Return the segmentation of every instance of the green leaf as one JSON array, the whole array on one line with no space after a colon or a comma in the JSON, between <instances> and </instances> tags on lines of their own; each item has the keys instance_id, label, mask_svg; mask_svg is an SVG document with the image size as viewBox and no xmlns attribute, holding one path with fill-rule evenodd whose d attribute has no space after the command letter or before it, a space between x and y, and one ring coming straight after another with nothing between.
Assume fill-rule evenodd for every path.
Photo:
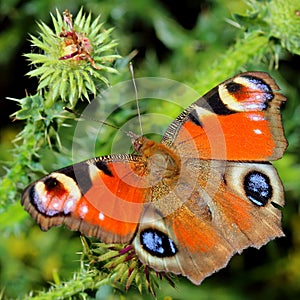
<instances>
[{"instance_id":1,"label":"green leaf","mask_svg":"<svg viewBox=\"0 0 300 300\"><path fill-rule=\"evenodd\" d=\"M55 70L54 69L44 68L39 68L35 70L38 70L42 73L40 74L41 76L39 80L42 81L47 77L51 76L51 80L53 80L53 73L55 73ZM34 75L37 76L37 74Z\"/></svg>"},{"instance_id":2,"label":"green leaf","mask_svg":"<svg viewBox=\"0 0 300 300\"><path fill-rule=\"evenodd\" d=\"M83 8L81 8L77 14L75 20L74 19L74 23L78 28L82 28L83 26L83 24L82 19L86 19L85 18L83 14Z\"/></svg>"},{"instance_id":3,"label":"green leaf","mask_svg":"<svg viewBox=\"0 0 300 300\"><path fill-rule=\"evenodd\" d=\"M62 76L62 70L59 68L55 69L57 70L52 70L54 71L51 77L51 82L55 82L61 80Z\"/></svg>"},{"instance_id":4,"label":"green leaf","mask_svg":"<svg viewBox=\"0 0 300 300\"><path fill-rule=\"evenodd\" d=\"M65 101L67 98L67 91L69 87L68 77L68 73L67 70L63 70L61 74L60 84L59 89L59 94L62 100Z\"/></svg>"},{"instance_id":5,"label":"green leaf","mask_svg":"<svg viewBox=\"0 0 300 300\"><path fill-rule=\"evenodd\" d=\"M91 15L91 13L89 13L87 18L83 25L82 26L83 33L86 33L90 31Z\"/></svg>"},{"instance_id":6,"label":"green leaf","mask_svg":"<svg viewBox=\"0 0 300 300\"><path fill-rule=\"evenodd\" d=\"M42 54L28 53L23 55L28 58L31 62L31 64L41 64L45 63L49 61L49 58L46 56Z\"/></svg>"},{"instance_id":7,"label":"green leaf","mask_svg":"<svg viewBox=\"0 0 300 300\"><path fill-rule=\"evenodd\" d=\"M55 33L58 35L62 30L62 24L63 24L61 16L58 10L56 10L56 18L51 12L50 14L51 18L54 28Z\"/></svg>"},{"instance_id":8,"label":"green leaf","mask_svg":"<svg viewBox=\"0 0 300 300\"><path fill-rule=\"evenodd\" d=\"M45 71L46 69L41 67L41 68L34 69L28 72L26 75L32 77L38 77L45 73Z\"/></svg>"},{"instance_id":9,"label":"green leaf","mask_svg":"<svg viewBox=\"0 0 300 300\"><path fill-rule=\"evenodd\" d=\"M44 34L46 36L51 36L55 35L55 34L49 26L43 22L41 22L37 24L40 29L43 35Z\"/></svg>"},{"instance_id":10,"label":"green leaf","mask_svg":"<svg viewBox=\"0 0 300 300\"><path fill-rule=\"evenodd\" d=\"M99 23L100 20L100 16L99 16L92 22L91 27L91 33L94 34L92 33L98 34L98 33L103 25L103 23Z\"/></svg>"},{"instance_id":11,"label":"green leaf","mask_svg":"<svg viewBox=\"0 0 300 300\"><path fill-rule=\"evenodd\" d=\"M48 97L52 98L52 101L56 100L59 94L60 87L61 83L61 81L58 77L55 81L51 82L51 85L49 87L49 95Z\"/></svg>"},{"instance_id":12,"label":"green leaf","mask_svg":"<svg viewBox=\"0 0 300 300\"><path fill-rule=\"evenodd\" d=\"M38 47L39 48L45 51L49 50L49 46L48 45L44 43L45 42L41 40L32 35L30 35L31 40L30 38L30 40L32 44L32 46Z\"/></svg>"},{"instance_id":13,"label":"green leaf","mask_svg":"<svg viewBox=\"0 0 300 300\"><path fill-rule=\"evenodd\" d=\"M38 90L40 91L48 86L49 86L49 85L51 81L51 77L47 77L44 79L39 81Z\"/></svg>"},{"instance_id":14,"label":"green leaf","mask_svg":"<svg viewBox=\"0 0 300 300\"><path fill-rule=\"evenodd\" d=\"M73 72L69 72L69 77L70 93L70 103L72 106L72 108L75 104L77 100L78 94L77 95L77 90L76 81L74 77L74 73Z\"/></svg>"},{"instance_id":15,"label":"green leaf","mask_svg":"<svg viewBox=\"0 0 300 300\"><path fill-rule=\"evenodd\" d=\"M85 85L83 85L82 90L81 92L83 96L84 96L86 100L89 100L89 97L87 89Z\"/></svg>"},{"instance_id":16,"label":"green leaf","mask_svg":"<svg viewBox=\"0 0 300 300\"><path fill-rule=\"evenodd\" d=\"M84 78L86 82L86 84L85 84L88 88L94 95L95 97L96 93L96 88L94 83L92 79L86 71L82 70L82 72L81 73Z\"/></svg>"}]
</instances>

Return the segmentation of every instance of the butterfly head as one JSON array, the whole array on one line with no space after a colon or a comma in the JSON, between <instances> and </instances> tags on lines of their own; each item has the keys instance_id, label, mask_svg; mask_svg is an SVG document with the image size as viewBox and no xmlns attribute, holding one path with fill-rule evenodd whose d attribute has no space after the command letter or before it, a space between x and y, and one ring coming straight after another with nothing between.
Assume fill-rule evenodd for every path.
<instances>
[{"instance_id":1,"label":"butterfly head","mask_svg":"<svg viewBox=\"0 0 300 300\"><path fill-rule=\"evenodd\" d=\"M144 136L142 135L138 135L130 131L126 134L130 137L131 141L132 144L135 151L140 154L145 154L144 152L146 148L147 148L153 144L155 144L155 142L150 140Z\"/></svg>"}]
</instances>

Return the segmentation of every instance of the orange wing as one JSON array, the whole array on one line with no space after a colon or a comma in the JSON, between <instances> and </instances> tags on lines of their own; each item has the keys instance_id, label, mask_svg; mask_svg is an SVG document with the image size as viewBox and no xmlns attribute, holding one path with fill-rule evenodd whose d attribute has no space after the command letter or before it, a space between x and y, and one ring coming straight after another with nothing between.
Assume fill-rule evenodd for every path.
<instances>
[{"instance_id":1,"label":"orange wing","mask_svg":"<svg viewBox=\"0 0 300 300\"><path fill-rule=\"evenodd\" d=\"M107 243L122 243L130 241L136 229L143 208L144 194L146 190L144 179L146 174L144 161L138 156L128 155L111 155L92 159L54 172L28 186L22 196L22 204L25 208L38 223L43 230L47 230L51 227L64 224L72 230L78 230L88 236L96 237Z\"/></svg>"},{"instance_id":2,"label":"orange wing","mask_svg":"<svg viewBox=\"0 0 300 300\"><path fill-rule=\"evenodd\" d=\"M163 142L171 147L175 147L182 157L243 161L267 161L281 158L287 145L283 131L280 113L280 105L286 100L284 96L275 91L279 89L274 81L267 73L255 72L250 72L241 74L222 83L190 106L171 124L164 135Z\"/></svg>"}]
</instances>

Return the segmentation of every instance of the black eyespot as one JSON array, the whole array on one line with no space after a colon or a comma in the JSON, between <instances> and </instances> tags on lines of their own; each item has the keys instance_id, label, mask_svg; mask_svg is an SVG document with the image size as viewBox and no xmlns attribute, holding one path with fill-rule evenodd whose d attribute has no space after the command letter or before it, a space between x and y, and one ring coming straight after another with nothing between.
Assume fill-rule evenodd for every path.
<instances>
[{"instance_id":1,"label":"black eyespot","mask_svg":"<svg viewBox=\"0 0 300 300\"><path fill-rule=\"evenodd\" d=\"M258 171L251 171L245 176L244 181L244 187L246 195L250 201L254 204L258 206L265 206L272 197L273 192L269 177L266 175Z\"/></svg>"},{"instance_id":2,"label":"black eyespot","mask_svg":"<svg viewBox=\"0 0 300 300\"><path fill-rule=\"evenodd\" d=\"M174 243L167 235L162 232L158 230L154 229L150 228L152 229L147 229L141 232L140 237L140 242L144 249L152 255L154 256L161 257L167 257L174 256L178 251Z\"/></svg>"},{"instance_id":3,"label":"black eyespot","mask_svg":"<svg viewBox=\"0 0 300 300\"><path fill-rule=\"evenodd\" d=\"M228 92L233 94L238 92L239 91L243 88L243 85L240 84L232 81L226 84L226 89L227 87Z\"/></svg>"},{"instance_id":4,"label":"black eyespot","mask_svg":"<svg viewBox=\"0 0 300 300\"><path fill-rule=\"evenodd\" d=\"M49 177L44 181L45 187L46 185L47 190L51 190L55 188L59 183L57 179L54 177Z\"/></svg>"}]
</instances>

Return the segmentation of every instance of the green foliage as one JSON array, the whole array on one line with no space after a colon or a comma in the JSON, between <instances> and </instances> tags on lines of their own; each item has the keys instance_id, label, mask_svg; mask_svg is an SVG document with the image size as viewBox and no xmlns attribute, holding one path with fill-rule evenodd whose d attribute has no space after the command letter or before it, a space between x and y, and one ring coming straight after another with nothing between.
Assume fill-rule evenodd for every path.
<instances>
[{"instance_id":1,"label":"green foliage","mask_svg":"<svg viewBox=\"0 0 300 300\"><path fill-rule=\"evenodd\" d=\"M300 25L300 19L296 12L299 8L299 4L295 1L275 0L277 1L247 1L249 9L244 15L238 14L234 14L234 21L230 21L236 26L244 30L243 36L237 40L234 46L229 48L219 59L215 61L209 70L205 69L198 75L195 87L202 94L220 82L235 74L237 70L244 66L257 64L261 62L266 62L268 68L278 67L278 60L284 51L288 51L292 54L300 54L300 33L298 29Z\"/></svg>"},{"instance_id":2,"label":"green foliage","mask_svg":"<svg viewBox=\"0 0 300 300\"><path fill-rule=\"evenodd\" d=\"M13 163L6 164L7 173L0 181L0 230L3 237L0 246L0 280L3 297L15 298L45 299L148 299L147 290L159 298L190 299L237 299L292 298L299 294L300 271L299 209L300 151L299 92L298 69L284 64L293 55L299 55L300 26L299 4L294 0L247 1L247 9L242 1L231 1L233 19L226 10L229 1L213 1L196 19L192 29L183 28L163 4L155 0L129 1L84 1L84 10L72 3L72 8L79 11L72 24L79 39L87 38L88 42L83 57L74 52L74 40L70 43L70 18L63 18L57 10L56 15L51 14L52 26L47 22L38 22L38 35L29 35L34 52L25 54L31 65L28 75L38 79L37 93L20 99L13 99L19 106L19 110L12 116L16 120L23 120L25 125L14 141ZM271 71L289 98L283 115L290 146L285 158L275 163L285 184L287 203L284 213L284 225L290 245L283 239L272 243L261 250L263 261L255 263L258 252L247 251L243 256L234 258L230 265L230 271L223 271L206 281L199 288L183 280L176 282L177 289L170 288L168 279L163 281L137 261L133 254L131 261L126 259L128 253L120 255L125 246L90 243L83 238L83 252L80 257L70 258L79 248L78 237L57 229L42 234L37 227L29 227L29 219L19 204L20 192L30 182L46 172L47 168L54 169L65 165L65 142L68 132L63 126L68 124L70 115L63 111L64 106L79 108L79 99L87 100L101 92L101 88L130 77L125 64L134 57L136 76L164 76L182 81L192 86L202 94L223 80L240 71L249 70L270 70L285 65L282 72ZM4 61L20 43L15 36L24 29L18 29L18 24L24 24L13 13L14 0L0 4L3 11L9 12L10 19L17 20L11 28L0 36L0 61ZM29 7L37 7L35 18L45 20L49 10L53 10L47 1L29 1L19 10L28 17ZM142 24L144 30L153 32L160 45L167 49L164 55L154 47L148 36L135 31ZM62 162L45 166L44 156L48 148ZM116 29L105 30L98 17L83 12L89 11L103 15L100 19L108 19ZM118 111L113 117L117 123L132 114L132 109ZM119 41L118 51L128 57L111 65L119 56L115 54L116 43L113 34ZM108 131L101 142L103 147L111 139L112 133ZM145 55L132 51L145 44ZM161 108L156 105L155 109L169 110L165 105ZM149 271L149 280L143 275ZM250 268L244 267L250 264L255 265ZM50 289L46 282L52 282ZM187 98L185 105L191 104Z\"/></svg>"},{"instance_id":3,"label":"green foliage","mask_svg":"<svg viewBox=\"0 0 300 300\"><path fill-rule=\"evenodd\" d=\"M299 27L299 3L296 1L286 1L282 0L272 1L253 1L248 1L248 2L251 9L246 16L236 15L236 17L240 24L253 30L259 31L270 39L277 39L281 46L290 52L295 54L300 55L300 33L298 29Z\"/></svg>"},{"instance_id":4,"label":"green foliage","mask_svg":"<svg viewBox=\"0 0 300 300\"><path fill-rule=\"evenodd\" d=\"M63 123L66 116L63 117L64 105L73 109L79 99L84 98L89 99L88 91L96 95L96 86L103 82L108 85L107 73L117 73L117 69L104 65L112 62L120 56L108 54L116 45L116 41L110 40L111 29L101 32L102 26L99 22L99 17L92 22L90 13L87 17L81 9L75 19L73 28L72 16L66 11L64 20L57 10L56 20L52 14L54 31L41 21L39 25L41 39L31 36L31 42L44 52L38 54L32 53L24 55L30 60L30 64L36 67L26 75L38 77L39 83L36 96L29 95L22 99L10 99L17 102L21 108L12 116L17 120L25 120L26 124L24 128L17 136L14 142L14 161L0 185L0 212L9 201L14 202L20 190L24 188L32 179L31 173L45 173L44 169L39 160L39 152L48 145L54 151L61 146L58 130ZM63 57L71 49L72 56ZM66 32L64 28L69 28Z\"/></svg>"},{"instance_id":5,"label":"green foliage","mask_svg":"<svg viewBox=\"0 0 300 300\"><path fill-rule=\"evenodd\" d=\"M23 231L15 235L2 234L0 248L1 258L5 257L5 262L1 259L1 269L0 277L1 287L5 288L5 293L12 298L24 299L25 295L24 291L30 291L35 285L41 285L46 281L52 281L56 277L62 278L59 280L65 280L70 277L70 273L77 267L79 256L76 252L80 245L79 239L71 239L70 233L65 237L70 239L68 242L68 247L70 251L68 255L64 254L65 244L64 240L60 239L61 231L55 228L50 236L46 233L42 232L38 227L34 227L27 233ZM66 266L65 264L69 259L69 262ZM56 274L59 269L59 275Z\"/></svg>"}]
</instances>

